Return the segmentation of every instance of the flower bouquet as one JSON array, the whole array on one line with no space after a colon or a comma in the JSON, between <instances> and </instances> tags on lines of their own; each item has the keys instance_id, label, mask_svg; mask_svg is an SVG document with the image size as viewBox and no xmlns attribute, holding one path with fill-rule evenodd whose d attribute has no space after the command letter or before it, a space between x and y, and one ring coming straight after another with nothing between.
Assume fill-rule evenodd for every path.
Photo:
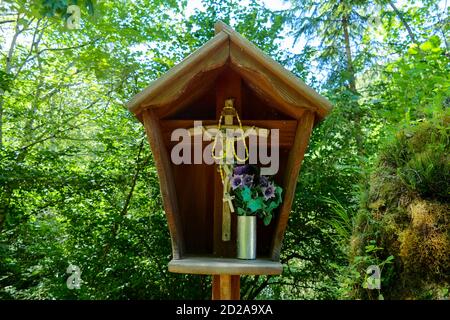
<instances>
[{"instance_id":1,"label":"flower bouquet","mask_svg":"<svg viewBox=\"0 0 450 320\"><path fill-rule=\"evenodd\" d=\"M266 226L270 224L273 216L273 210L279 207L282 201L282 188L278 186L267 176L263 176L259 175L259 168L251 165L236 165L233 170L233 173L231 177L231 193L234 198L234 202L239 216L250 216L254 215L261 218Z\"/></svg>"},{"instance_id":2,"label":"flower bouquet","mask_svg":"<svg viewBox=\"0 0 450 320\"><path fill-rule=\"evenodd\" d=\"M282 201L282 188L274 183L270 177L261 175L258 167L251 165L236 165L230 178L231 190L231 194L238 218L237 245L238 258L245 259L256 259L256 217L261 218L266 226L269 225L273 217L274 210L279 207Z\"/></svg>"}]
</instances>

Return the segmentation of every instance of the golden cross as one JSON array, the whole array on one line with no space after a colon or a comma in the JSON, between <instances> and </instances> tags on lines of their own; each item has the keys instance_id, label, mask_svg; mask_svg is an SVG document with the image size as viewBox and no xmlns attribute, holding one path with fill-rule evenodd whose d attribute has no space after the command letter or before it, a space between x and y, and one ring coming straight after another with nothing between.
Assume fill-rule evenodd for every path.
<instances>
[{"instance_id":1,"label":"golden cross","mask_svg":"<svg viewBox=\"0 0 450 320\"><path fill-rule=\"evenodd\" d=\"M234 152L232 160L238 157L234 151L234 143L240 140L245 142L246 138L251 135L254 135L267 138L269 134L269 130L264 128L260 128L253 126L242 126L240 119L234 107L234 99L230 98L225 101L225 106L223 109L218 125L202 126L200 131L197 127L189 129L190 136L193 136L200 133L211 139L215 139L214 145L212 150L213 154L215 152L216 142L220 136L222 139L222 146L226 146L225 155L222 147L222 160ZM234 212L234 209L232 201L234 197L230 195L231 186L230 185L230 178L232 174L232 165L222 162L219 165L219 171L221 176L223 187L222 228L222 241L229 241L231 238L231 219L230 212ZM224 139L223 131L228 129L239 130L241 135L238 137L230 136L226 134ZM238 125L234 125L234 120L235 116L238 122ZM246 158L248 158L248 150L246 146ZM236 159L242 162L247 159ZM224 123L222 126L222 117L224 119ZM215 133L210 132L215 130Z\"/></svg>"}]
</instances>

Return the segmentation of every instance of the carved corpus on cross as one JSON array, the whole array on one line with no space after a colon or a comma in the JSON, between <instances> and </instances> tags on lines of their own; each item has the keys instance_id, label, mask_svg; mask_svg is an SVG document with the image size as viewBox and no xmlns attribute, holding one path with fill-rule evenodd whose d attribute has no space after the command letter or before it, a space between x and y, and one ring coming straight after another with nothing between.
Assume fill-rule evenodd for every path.
<instances>
[{"instance_id":1,"label":"carved corpus on cross","mask_svg":"<svg viewBox=\"0 0 450 320\"><path fill-rule=\"evenodd\" d=\"M222 110L218 125L213 125L189 128L189 132L191 136L201 134L214 141L212 149L212 156L216 161L221 178L223 187L222 228L222 241L230 241L231 237L231 218L230 213L234 212L233 200L234 198L230 193L231 189L230 178L233 172L233 163L245 163L248 159L248 147L245 140L251 135L268 139L269 134L269 130L265 128L261 128L253 126L243 126L234 105L234 98L229 98L225 100L225 105ZM237 153L235 144L239 144ZM237 125L233 123L236 118Z\"/></svg>"}]
</instances>

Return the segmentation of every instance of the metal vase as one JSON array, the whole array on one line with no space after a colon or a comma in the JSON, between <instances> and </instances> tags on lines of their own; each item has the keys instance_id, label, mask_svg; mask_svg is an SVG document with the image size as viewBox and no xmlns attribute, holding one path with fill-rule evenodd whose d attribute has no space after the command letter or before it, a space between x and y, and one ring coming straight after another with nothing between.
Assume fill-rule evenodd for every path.
<instances>
[{"instance_id":1,"label":"metal vase","mask_svg":"<svg viewBox=\"0 0 450 320\"><path fill-rule=\"evenodd\" d=\"M238 216L237 225L237 258L242 259L256 259L256 241L257 237L256 226L256 216Z\"/></svg>"}]
</instances>

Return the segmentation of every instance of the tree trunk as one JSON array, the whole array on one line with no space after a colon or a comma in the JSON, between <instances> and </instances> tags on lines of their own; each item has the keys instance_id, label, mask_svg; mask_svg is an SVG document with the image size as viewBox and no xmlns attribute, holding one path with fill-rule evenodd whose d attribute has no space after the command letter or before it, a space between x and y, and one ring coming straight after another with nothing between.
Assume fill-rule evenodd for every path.
<instances>
[{"instance_id":1,"label":"tree trunk","mask_svg":"<svg viewBox=\"0 0 450 320\"><path fill-rule=\"evenodd\" d=\"M353 61L350 41L349 26L349 15L345 14L342 19L342 24L344 36L345 50L346 57L347 63L347 71L350 77L349 88L353 93L357 94L356 83L356 79L354 66ZM358 150L358 154L362 157L364 157L365 153L362 128L361 127L361 121L360 110L359 106L357 102L352 102L355 110L353 119L354 121L354 132L357 150Z\"/></svg>"},{"instance_id":2,"label":"tree trunk","mask_svg":"<svg viewBox=\"0 0 450 320\"><path fill-rule=\"evenodd\" d=\"M412 42L418 45L420 45L419 44L414 35L411 28L408 23L403 16L403 15L398 9L395 5L393 1L389 0L389 4L392 8L402 23L406 29Z\"/></svg>"},{"instance_id":3,"label":"tree trunk","mask_svg":"<svg viewBox=\"0 0 450 320\"><path fill-rule=\"evenodd\" d=\"M350 80L349 87L351 91L356 92L356 87L355 72L353 64L352 54L351 49L349 31L349 19L348 15L345 15L342 19L342 24L344 35L345 48L346 52L347 66L347 70L350 76Z\"/></svg>"},{"instance_id":4,"label":"tree trunk","mask_svg":"<svg viewBox=\"0 0 450 320\"><path fill-rule=\"evenodd\" d=\"M15 47L17 39L21 31L19 30L18 25L19 15L17 15L15 30L14 35L11 41L10 47L6 59L6 64L4 72L5 72L7 76L10 72L11 68L11 62ZM4 97L5 91L2 89L0 89L0 148L2 148L3 144L3 122L4 102Z\"/></svg>"}]
</instances>

